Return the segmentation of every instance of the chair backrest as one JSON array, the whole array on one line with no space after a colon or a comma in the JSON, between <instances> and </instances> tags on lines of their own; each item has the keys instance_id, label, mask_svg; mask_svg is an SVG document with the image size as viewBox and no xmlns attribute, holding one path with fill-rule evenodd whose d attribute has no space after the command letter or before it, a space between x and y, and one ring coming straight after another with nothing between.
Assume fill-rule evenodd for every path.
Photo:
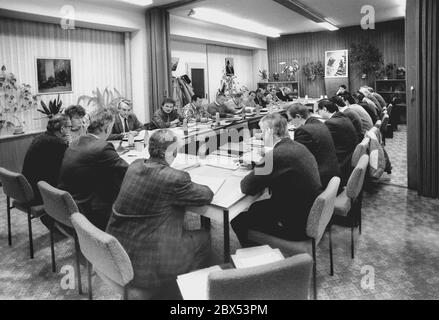
<instances>
[{"instance_id":1,"label":"chair backrest","mask_svg":"<svg viewBox=\"0 0 439 320\"><path fill-rule=\"evenodd\" d=\"M348 197L352 199L356 199L360 193L363 187L365 176L369 163L369 155L363 155L360 159L357 165L352 172L347 184L346 191Z\"/></svg>"},{"instance_id":2,"label":"chair backrest","mask_svg":"<svg viewBox=\"0 0 439 320\"><path fill-rule=\"evenodd\" d=\"M335 201L339 187L341 181L339 177L333 177L329 183L325 191L318 196L315 201L311 209L308 217L307 226L307 235L311 238L315 239L317 245L319 243L325 231L327 226L331 219L334 211Z\"/></svg>"},{"instance_id":3,"label":"chair backrest","mask_svg":"<svg viewBox=\"0 0 439 320\"><path fill-rule=\"evenodd\" d=\"M73 213L79 211L78 207L70 194L66 191L61 190L54 187L43 181L39 181L38 185L42 198L45 210L46 213L58 222L66 226L74 228L72 224L71 225L70 217Z\"/></svg>"},{"instance_id":4,"label":"chair backrest","mask_svg":"<svg viewBox=\"0 0 439 320\"><path fill-rule=\"evenodd\" d=\"M129 283L133 279L134 275L133 269L130 258L118 240L114 237L96 227L83 215L79 213L75 213L71 215L71 221L77 233L81 251L88 261L92 264L94 269L103 280L107 278L112 281L123 287Z\"/></svg>"},{"instance_id":5,"label":"chair backrest","mask_svg":"<svg viewBox=\"0 0 439 320\"><path fill-rule=\"evenodd\" d=\"M386 132L387 131L387 127L389 122L389 115L386 113L385 113L382 120L381 130L382 132Z\"/></svg>"},{"instance_id":6,"label":"chair backrest","mask_svg":"<svg viewBox=\"0 0 439 320\"><path fill-rule=\"evenodd\" d=\"M370 139L369 137L365 137L360 144L358 144L352 156L352 167L356 167L359 161L362 156L369 153L369 149Z\"/></svg>"},{"instance_id":7,"label":"chair backrest","mask_svg":"<svg viewBox=\"0 0 439 320\"><path fill-rule=\"evenodd\" d=\"M34 200L34 194L31 186L27 180L22 174L13 172L6 169L0 167L0 181L3 186L3 188L5 195L16 200L16 201L25 203Z\"/></svg>"},{"instance_id":8,"label":"chair backrest","mask_svg":"<svg viewBox=\"0 0 439 320\"><path fill-rule=\"evenodd\" d=\"M387 108L387 112L389 116L390 117L392 113L393 108L393 104L390 103Z\"/></svg>"},{"instance_id":9,"label":"chair backrest","mask_svg":"<svg viewBox=\"0 0 439 320\"><path fill-rule=\"evenodd\" d=\"M250 268L224 270L210 273L208 277L208 296L209 300L306 300L308 298L313 260L309 254L300 254L278 262Z\"/></svg>"},{"instance_id":10,"label":"chair backrest","mask_svg":"<svg viewBox=\"0 0 439 320\"><path fill-rule=\"evenodd\" d=\"M382 124L382 120L378 120L375 125L376 128L380 129Z\"/></svg>"}]
</instances>

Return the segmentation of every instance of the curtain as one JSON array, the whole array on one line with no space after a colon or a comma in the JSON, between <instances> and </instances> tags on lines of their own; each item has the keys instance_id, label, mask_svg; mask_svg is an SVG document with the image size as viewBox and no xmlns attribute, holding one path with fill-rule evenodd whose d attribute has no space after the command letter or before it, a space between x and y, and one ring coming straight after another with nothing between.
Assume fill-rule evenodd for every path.
<instances>
[{"instance_id":1,"label":"curtain","mask_svg":"<svg viewBox=\"0 0 439 320\"><path fill-rule=\"evenodd\" d=\"M410 68L412 62L408 62L409 71L412 70L415 75L415 82L414 91L410 90L411 100L416 102L409 107L416 108L415 119L408 119L415 121L418 150L417 160L418 186L419 195L439 198L439 114L438 110L439 106L439 25L436 20L439 15L439 6L437 0L420 0L407 2L415 6L419 6L414 9L419 14L408 22L408 28L419 28L417 39L408 39L411 43L416 42L412 49L408 44L408 50L418 50L415 56L417 61L413 64L418 68ZM412 10L408 5L407 9ZM415 45L418 40L419 45Z\"/></svg>"},{"instance_id":2,"label":"curtain","mask_svg":"<svg viewBox=\"0 0 439 320\"><path fill-rule=\"evenodd\" d=\"M159 108L164 98L171 95L171 73L170 66L171 62L170 55L170 37L169 14L166 9L160 8L152 8L146 12L147 36L147 45L148 47L147 62L149 70L148 74L149 92L150 92L149 101L150 114L153 115L155 111Z\"/></svg>"}]
</instances>

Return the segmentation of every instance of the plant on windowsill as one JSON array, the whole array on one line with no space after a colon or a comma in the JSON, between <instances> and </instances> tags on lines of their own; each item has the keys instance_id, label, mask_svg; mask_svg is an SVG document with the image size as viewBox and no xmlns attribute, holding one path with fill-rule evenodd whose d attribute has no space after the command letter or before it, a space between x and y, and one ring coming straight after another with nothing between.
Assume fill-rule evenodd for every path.
<instances>
[{"instance_id":1,"label":"plant on windowsill","mask_svg":"<svg viewBox=\"0 0 439 320\"><path fill-rule=\"evenodd\" d=\"M37 109L37 111L47 116L49 119L63 111L62 106L62 102L60 99L60 95L58 95L57 99L56 99L49 101L49 105L47 106L42 100L40 103L42 107L42 109Z\"/></svg>"},{"instance_id":2,"label":"plant on windowsill","mask_svg":"<svg viewBox=\"0 0 439 320\"><path fill-rule=\"evenodd\" d=\"M374 74L382 68L384 64L383 60L383 56L379 49L369 43L354 43L351 46L350 63L354 66L358 67L361 73L361 78L365 80L370 74Z\"/></svg>"},{"instance_id":3,"label":"plant on windowsill","mask_svg":"<svg viewBox=\"0 0 439 320\"><path fill-rule=\"evenodd\" d=\"M13 73L7 73L5 65L0 69L0 131L6 129L8 134L13 128L13 134L21 134L25 132L23 127L25 123L21 119L24 111L34 108L37 104L37 97L31 93L31 86L27 84L16 85L17 80Z\"/></svg>"},{"instance_id":4,"label":"plant on windowsill","mask_svg":"<svg viewBox=\"0 0 439 320\"><path fill-rule=\"evenodd\" d=\"M320 76L324 76L324 70L323 65L321 61L316 61L318 62L310 62L306 64L303 68L303 72L306 77L309 81L314 81Z\"/></svg>"}]
</instances>

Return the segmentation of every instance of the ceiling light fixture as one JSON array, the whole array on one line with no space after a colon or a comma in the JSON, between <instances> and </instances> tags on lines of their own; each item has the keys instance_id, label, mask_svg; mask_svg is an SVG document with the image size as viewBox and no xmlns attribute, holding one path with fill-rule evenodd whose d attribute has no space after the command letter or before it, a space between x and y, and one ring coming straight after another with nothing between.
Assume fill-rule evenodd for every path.
<instances>
[{"instance_id":1,"label":"ceiling light fixture","mask_svg":"<svg viewBox=\"0 0 439 320\"><path fill-rule=\"evenodd\" d=\"M225 12L213 9L205 8L196 8L190 10L188 16L211 23L218 24L237 29L270 37L280 37L280 30L273 28L267 26L251 20L242 18Z\"/></svg>"},{"instance_id":2,"label":"ceiling light fixture","mask_svg":"<svg viewBox=\"0 0 439 320\"><path fill-rule=\"evenodd\" d=\"M119 0L119 1L135 5L140 6L147 6L153 4L153 0Z\"/></svg>"}]
</instances>

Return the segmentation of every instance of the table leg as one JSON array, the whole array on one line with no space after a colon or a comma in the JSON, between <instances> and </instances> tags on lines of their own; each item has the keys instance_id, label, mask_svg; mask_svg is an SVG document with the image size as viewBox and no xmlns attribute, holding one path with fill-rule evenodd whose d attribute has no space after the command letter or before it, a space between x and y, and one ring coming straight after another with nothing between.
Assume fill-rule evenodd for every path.
<instances>
[{"instance_id":1,"label":"table leg","mask_svg":"<svg viewBox=\"0 0 439 320\"><path fill-rule=\"evenodd\" d=\"M224 262L227 263L230 261L230 242L229 223L229 212L228 210L224 210L223 214L224 234Z\"/></svg>"}]
</instances>

